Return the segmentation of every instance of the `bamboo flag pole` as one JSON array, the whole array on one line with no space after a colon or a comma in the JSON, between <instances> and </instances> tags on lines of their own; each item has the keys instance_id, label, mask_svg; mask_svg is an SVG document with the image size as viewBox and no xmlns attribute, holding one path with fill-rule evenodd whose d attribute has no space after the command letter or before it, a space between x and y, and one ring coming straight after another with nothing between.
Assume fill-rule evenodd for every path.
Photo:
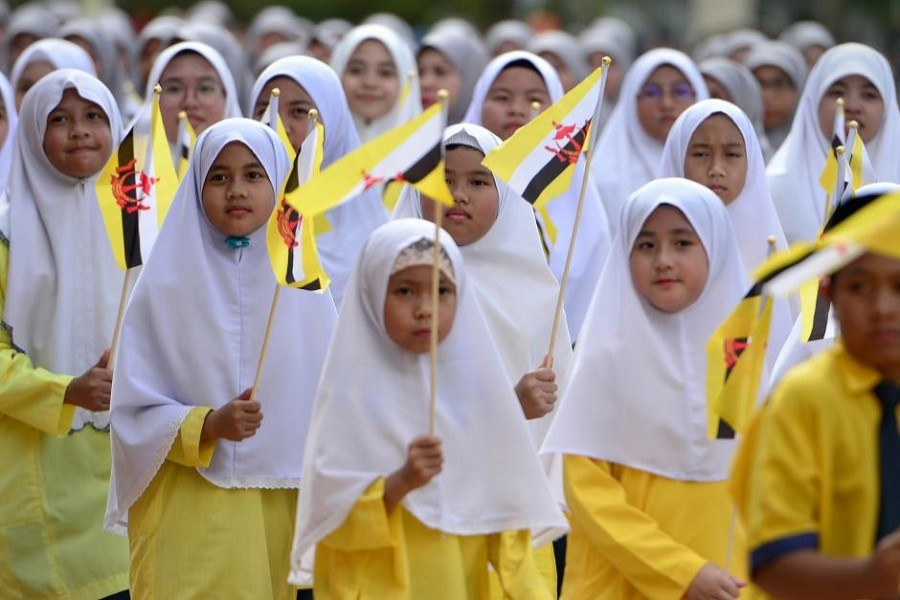
<instances>
[{"instance_id":1,"label":"bamboo flag pole","mask_svg":"<svg viewBox=\"0 0 900 600\"><path fill-rule=\"evenodd\" d=\"M261 379L263 368L269 345L269 343L281 290L281 286L276 282L270 310L265 331L262 347L258 361L253 384L249 400L255 400L257 392Z\"/></svg>"},{"instance_id":2,"label":"bamboo flag pole","mask_svg":"<svg viewBox=\"0 0 900 600\"><path fill-rule=\"evenodd\" d=\"M736 505L733 509L730 523L725 556L724 569L729 572L733 558L736 533L738 518L738 509ZM767 258L771 258L777 250L777 237L770 234L767 238ZM758 311L757 319L765 309L765 298L766 292L763 290Z\"/></svg>"},{"instance_id":3,"label":"bamboo flag pole","mask_svg":"<svg viewBox=\"0 0 900 600\"><path fill-rule=\"evenodd\" d=\"M429 416L429 434L433 436L435 429L438 359L437 348L438 344L439 312L440 266L441 251L440 240L440 233L442 225L443 205L434 199L434 218L435 232L433 248L432 286L431 293L431 318L429 343L430 347L430 393ZM448 113L449 97L447 90L441 89L438 93L445 124ZM443 143L440 149L443 155Z\"/></svg>"},{"instance_id":4,"label":"bamboo flag pole","mask_svg":"<svg viewBox=\"0 0 900 600\"><path fill-rule=\"evenodd\" d=\"M584 169L574 222L558 296L547 354L547 364L552 366L554 348L560 324L565 294L571 267L577 235L583 210L586 190L589 183L589 176L594 155L599 128L599 115L601 107L611 59L606 55L602 60L603 64L603 69L599 85L600 91L595 112L591 123L589 144L584 165Z\"/></svg>"},{"instance_id":5,"label":"bamboo flag pole","mask_svg":"<svg viewBox=\"0 0 900 600\"><path fill-rule=\"evenodd\" d=\"M263 342L258 361L253 384L251 390L250 399L255 401L258 388L260 384L264 365L268 349L275 316L280 297L281 290L282 286L276 281L275 291L274 292L264 335ZM310 135L315 131L318 116L318 112L314 109L309 110L309 120L306 137ZM272 101L276 101L280 92L278 88L274 88L271 97ZM298 173L298 176L303 180L304 176L308 179L312 173ZM295 160L297 161L301 160L299 150ZM276 203L274 210L279 209Z\"/></svg>"},{"instance_id":6,"label":"bamboo flag pole","mask_svg":"<svg viewBox=\"0 0 900 600\"><path fill-rule=\"evenodd\" d=\"M136 267L126 269L117 314L110 351L110 355L107 367L111 372L114 368L116 355L120 339L125 307L130 294L132 277Z\"/></svg>"}]
</instances>

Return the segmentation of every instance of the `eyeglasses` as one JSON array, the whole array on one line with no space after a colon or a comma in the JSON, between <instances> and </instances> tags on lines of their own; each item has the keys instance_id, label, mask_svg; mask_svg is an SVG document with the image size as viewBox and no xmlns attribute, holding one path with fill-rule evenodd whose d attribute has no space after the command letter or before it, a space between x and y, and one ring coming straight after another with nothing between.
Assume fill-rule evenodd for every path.
<instances>
[{"instance_id":1,"label":"eyeglasses","mask_svg":"<svg viewBox=\"0 0 900 600\"><path fill-rule=\"evenodd\" d=\"M185 98L188 90L192 90L197 99L202 102L208 101L218 96L224 96L224 92L223 88L219 83L212 81L202 81L193 87L189 87L178 81L172 81L161 84L162 90L162 96L168 100L180 102Z\"/></svg>"},{"instance_id":2,"label":"eyeglasses","mask_svg":"<svg viewBox=\"0 0 900 600\"><path fill-rule=\"evenodd\" d=\"M649 102L659 102L666 94L680 101L691 100L695 99L695 92L691 85L687 83L678 83L670 87L664 87L657 84L649 84L644 86L638 93L637 99Z\"/></svg>"}]
</instances>

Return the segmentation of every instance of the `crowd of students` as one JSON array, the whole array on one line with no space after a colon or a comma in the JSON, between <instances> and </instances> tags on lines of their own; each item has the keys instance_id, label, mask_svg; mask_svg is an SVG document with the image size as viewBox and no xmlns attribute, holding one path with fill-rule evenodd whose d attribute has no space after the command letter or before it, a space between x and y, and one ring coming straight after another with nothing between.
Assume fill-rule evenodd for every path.
<instances>
[{"instance_id":1,"label":"crowd of students","mask_svg":"<svg viewBox=\"0 0 900 600\"><path fill-rule=\"evenodd\" d=\"M205 1L182 17L160 16L136 34L121 11L86 19L65 3L24 5L9 15L5 38L6 74L0 77L0 585L9 598L355 598L538 599L898 598L900 588L900 258L869 252L821 281L839 335L813 344L801 343L799 300L776 300L757 415L747 433L731 439L708 439L706 341L751 287L750 275L772 252L815 237L900 187L900 114L893 70L879 50L854 42L839 44L818 23L796 23L777 42L750 30L709 38L690 55L674 47L640 51L634 31L618 19L600 18L577 37L563 31L535 32L522 21L499 22L484 35L463 19L442 20L420 39L395 15L377 14L358 27L336 19L314 25L284 7L265 7L239 36L224 5ZM253 384L276 283L267 254L265 227L292 166L287 147L261 119L278 87L280 116L294 151L305 138L312 108L325 129L323 169L368 141L416 116L447 89L450 123L444 134L445 178L455 204L441 207L411 187L376 185L317 219L319 254L332 283L324 293L284 288L275 311L263 377ZM188 160L171 209L127 303L115 356L109 355L124 276L113 259L97 200L96 181L126 128L159 83L162 120L174 162ZM577 165L571 186L539 212L482 164L484 157L595 69L606 54L612 57L594 162ZM830 153L837 99L865 145L864 183L831 212L820 178ZM559 329L552 325L580 194L585 197ZM439 272L437 330L432 332L432 271ZM434 383L428 358L432 335L439 341ZM437 253L434 224L439 209L443 225ZM187 123L198 136L191 150L185 146Z\"/></svg>"}]
</instances>

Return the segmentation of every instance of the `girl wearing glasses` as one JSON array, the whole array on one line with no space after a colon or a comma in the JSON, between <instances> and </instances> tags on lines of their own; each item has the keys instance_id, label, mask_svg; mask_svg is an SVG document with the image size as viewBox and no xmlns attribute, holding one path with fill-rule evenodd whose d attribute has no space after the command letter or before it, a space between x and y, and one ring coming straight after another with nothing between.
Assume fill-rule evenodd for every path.
<instances>
[{"instance_id":1,"label":"girl wearing glasses","mask_svg":"<svg viewBox=\"0 0 900 600\"><path fill-rule=\"evenodd\" d=\"M624 78L617 108L612 114L598 142L598 159L592 162L593 177L597 184L611 224L615 229L620 207L632 192L655 177L667 135L678 116L693 103L708 97L707 87L695 63L685 54L677 50L661 48L647 52L636 60Z\"/></svg>"}]
</instances>

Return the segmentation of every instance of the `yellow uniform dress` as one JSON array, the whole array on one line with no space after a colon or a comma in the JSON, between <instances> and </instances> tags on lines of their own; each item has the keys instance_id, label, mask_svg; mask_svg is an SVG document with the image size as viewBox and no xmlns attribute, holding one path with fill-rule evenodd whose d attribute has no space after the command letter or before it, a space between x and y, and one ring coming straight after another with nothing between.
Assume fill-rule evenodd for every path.
<instances>
[{"instance_id":1,"label":"yellow uniform dress","mask_svg":"<svg viewBox=\"0 0 900 600\"><path fill-rule=\"evenodd\" d=\"M212 409L199 407L192 410L183 423L165 461L148 487L130 509L128 515L128 532L131 551L131 594L136 599L220 598L232 600L294 599L297 589L287 583L298 494L297 489L225 489L208 482L195 468L209 466L217 443L200 444L200 435L205 417Z\"/></svg>"},{"instance_id":2,"label":"yellow uniform dress","mask_svg":"<svg viewBox=\"0 0 900 600\"><path fill-rule=\"evenodd\" d=\"M98 431L89 426L68 435L75 407L63 404L64 393L73 376L55 374L33 365L29 357L14 348L8 331L0 328L0 598L93 600L127 589L128 555L125 540L102 531L110 471L110 443L108 433ZM0 240L0 314L5 300L9 248Z\"/></svg>"},{"instance_id":3,"label":"yellow uniform dress","mask_svg":"<svg viewBox=\"0 0 900 600\"><path fill-rule=\"evenodd\" d=\"M565 600L601 600L680 599L702 566L709 561L722 568L725 561L734 509L728 494L728 482L700 483L677 481L625 466L576 455L566 455L564 459L564 488L571 515L571 527L567 544L566 566L561 597ZM746 575L743 558L745 549L742 531L736 530L732 563L727 571L741 579Z\"/></svg>"},{"instance_id":4,"label":"yellow uniform dress","mask_svg":"<svg viewBox=\"0 0 900 600\"><path fill-rule=\"evenodd\" d=\"M317 600L371 599L485 600L489 599L488 562L496 570L507 598L514 600L541 600L553 597L535 564L529 530L511 531L488 535L462 536L447 534L426 527L400 505L388 515L384 506L384 478L380 478L365 491L340 527L321 540L316 547L314 574L314 593Z\"/></svg>"},{"instance_id":5,"label":"yellow uniform dress","mask_svg":"<svg viewBox=\"0 0 900 600\"><path fill-rule=\"evenodd\" d=\"M853 358L839 341L834 347L796 367L785 376L753 424L746 455L742 449L734 474L738 488L743 490L740 499L747 532L752 568L759 568L795 550L814 549L831 556L860 558L872 555L876 533L880 492L879 483L878 431L882 410L879 401L871 390L882 378L878 372ZM751 588L746 595L751 598L769 598L759 588Z\"/></svg>"}]
</instances>

